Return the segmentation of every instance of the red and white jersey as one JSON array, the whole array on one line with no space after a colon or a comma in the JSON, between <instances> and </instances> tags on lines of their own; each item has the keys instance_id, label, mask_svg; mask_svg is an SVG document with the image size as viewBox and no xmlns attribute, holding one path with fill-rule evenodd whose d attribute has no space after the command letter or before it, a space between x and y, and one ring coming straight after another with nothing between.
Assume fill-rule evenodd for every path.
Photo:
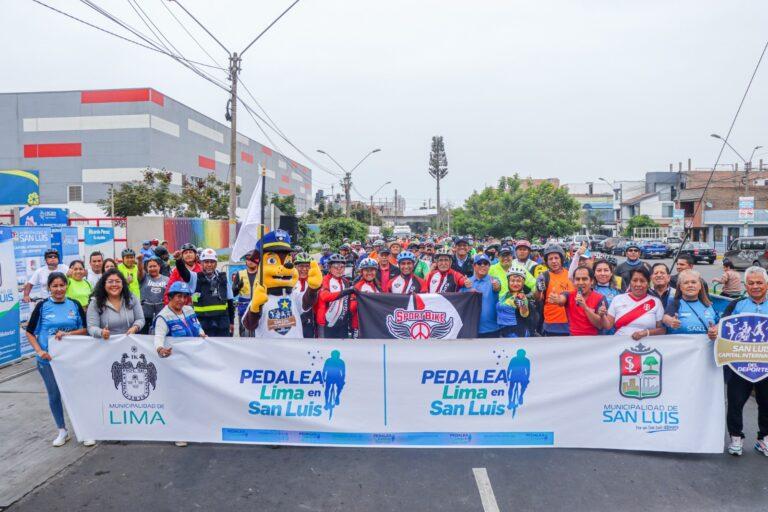
<instances>
[{"instance_id":1,"label":"red and white jersey","mask_svg":"<svg viewBox=\"0 0 768 512\"><path fill-rule=\"evenodd\" d=\"M436 270L432 271L427 277L428 291L430 293L437 293L458 292L463 287L467 277L452 269L447 270L449 271L443 272Z\"/></svg>"},{"instance_id":2,"label":"red and white jersey","mask_svg":"<svg viewBox=\"0 0 768 512\"><path fill-rule=\"evenodd\" d=\"M423 280L412 274L408 276L399 275L389 282L387 292L391 293L400 294L421 293L426 291L426 285Z\"/></svg>"},{"instance_id":3,"label":"red and white jersey","mask_svg":"<svg viewBox=\"0 0 768 512\"><path fill-rule=\"evenodd\" d=\"M648 295L641 299L637 299L629 293L624 293L614 297L608 309L608 314L615 318L616 335L630 335L638 331L649 329L653 329L657 327L657 322L661 322L664 314L664 309L660 300L656 297Z\"/></svg>"},{"instance_id":4,"label":"red and white jersey","mask_svg":"<svg viewBox=\"0 0 768 512\"><path fill-rule=\"evenodd\" d=\"M360 292L369 293L378 293L381 291L375 286L375 282L372 281L370 282L362 280L356 283L354 287Z\"/></svg>"}]
</instances>

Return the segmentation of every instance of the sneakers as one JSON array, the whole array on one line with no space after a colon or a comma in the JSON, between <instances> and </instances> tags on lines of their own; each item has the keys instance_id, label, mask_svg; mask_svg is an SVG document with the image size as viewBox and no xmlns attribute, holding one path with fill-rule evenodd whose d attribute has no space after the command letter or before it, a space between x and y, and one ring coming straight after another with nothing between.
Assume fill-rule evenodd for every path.
<instances>
[{"instance_id":1,"label":"sneakers","mask_svg":"<svg viewBox=\"0 0 768 512\"><path fill-rule=\"evenodd\" d=\"M58 434L52 443L53 447L60 447L64 445L70 438L70 437L67 431L63 429L60 429Z\"/></svg>"},{"instance_id":2,"label":"sneakers","mask_svg":"<svg viewBox=\"0 0 768 512\"><path fill-rule=\"evenodd\" d=\"M177 441L173 444L178 447L185 447L189 444L185 441Z\"/></svg>"},{"instance_id":3,"label":"sneakers","mask_svg":"<svg viewBox=\"0 0 768 512\"><path fill-rule=\"evenodd\" d=\"M766 456L768 456L768 444L766 444L765 437L764 439L758 440L754 446L754 449L759 452Z\"/></svg>"},{"instance_id":4,"label":"sneakers","mask_svg":"<svg viewBox=\"0 0 768 512\"><path fill-rule=\"evenodd\" d=\"M743 452L743 439L739 436L730 436L731 441L728 447L728 453L735 456L741 456Z\"/></svg>"},{"instance_id":5,"label":"sneakers","mask_svg":"<svg viewBox=\"0 0 768 512\"><path fill-rule=\"evenodd\" d=\"M82 443L84 447L91 447L95 445L97 441L89 439L88 440L84 440L83 443Z\"/></svg>"}]
</instances>

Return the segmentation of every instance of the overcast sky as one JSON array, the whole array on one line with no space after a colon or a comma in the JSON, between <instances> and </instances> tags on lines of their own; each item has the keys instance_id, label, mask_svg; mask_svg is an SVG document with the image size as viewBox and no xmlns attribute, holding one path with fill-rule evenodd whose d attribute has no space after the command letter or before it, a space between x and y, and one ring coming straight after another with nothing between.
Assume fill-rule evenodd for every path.
<instances>
[{"instance_id":1,"label":"overcast sky","mask_svg":"<svg viewBox=\"0 0 768 512\"><path fill-rule=\"evenodd\" d=\"M426 174L431 136L444 135L450 172L443 184L443 197L458 205L474 190L516 172L524 176L561 178L561 182L637 178L691 157L697 167L711 167L719 148L709 133L725 134L768 35L768 2L764 0L559 0L555 1L481 0L302 0L244 56L242 79L292 142L333 171L333 164L314 151L322 147L349 168L373 147L383 148L352 174L357 189L366 197L388 179L394 183L380 193L390 195L395 187L413 208L434 194L434 181ZM227 94L170 59L91 29L26 0L4 0L0 89L9 91L152 87L222 122ZM230 1L181 0L231 50L240 50L292 1L288 0ZM763 63L730 141L746 157L755 145L768 145L768 62ZM141 0L141 6L187 58L211 62L160 3L164 1L220 62L226 63L225 52L196 28L177 5L161 0ZM113 30L121 29L75 0L42 0L61 9ZM314 169L315 187L327 189L334 180L271 133L277 149ZM141 30L147 30L125 0L95 1ZM241 116L240 131L270 146L251 119ZM725 160L733 163L737 157L728 151ZM758 151L768 162L768 149Z\"/></svg>"}]
</instances>

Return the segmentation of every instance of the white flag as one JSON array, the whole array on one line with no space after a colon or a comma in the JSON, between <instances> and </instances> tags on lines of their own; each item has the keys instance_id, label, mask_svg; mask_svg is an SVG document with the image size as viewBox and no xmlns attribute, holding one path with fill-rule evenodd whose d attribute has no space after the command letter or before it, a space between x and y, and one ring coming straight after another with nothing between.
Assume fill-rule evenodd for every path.
<instances>
[{"instance_id":1,"label":"white flag","mask_svg":"<svg viewBox=\"0 0 768 512\"><path fill-rule=\"evenodd\" d=\"M238 261L248 252L254 249L257 241L259 240L261 219L261 192L262 180L260 176L249 201L245 220L242 224L232 248L231 257L231 261Z\"/></svg>"}]
</instances>

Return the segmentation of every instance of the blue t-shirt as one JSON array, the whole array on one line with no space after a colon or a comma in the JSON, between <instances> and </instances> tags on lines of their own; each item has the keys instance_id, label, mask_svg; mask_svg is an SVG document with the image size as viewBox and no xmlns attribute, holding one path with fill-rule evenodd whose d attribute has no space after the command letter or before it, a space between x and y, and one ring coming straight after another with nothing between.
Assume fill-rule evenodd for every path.
<instances>
[{"instance_id":1,"label":"blue t-shirt","mask_svg":"<svg viewBox=\"0 0 768 512\"><path fill-rule=\"evenodd\" d=\"M715 325L719 322L719 317L712 306L705 306L700 300L690 301L681 299L679 300L674 300L666 306L665 314L672 316L676 314L681 324L679 328L668 328L667 334L702 334L706 333L710 325Z\"/></svg>"},{"instance_id":2,"label":"blue t-shirt","mask_svg":"<svg viewBox=\"0 0 768 512\"><path fill-rule=\"evenodd\" d=\"M610 304L613 298L622 292L608 285L604 285L596 284L593 290L599 293L605 298L606 302L606 306L610 306Z\"/></svg>"},{"instance_id":3,"label":"blue t-shirt","mask_svg":"<svg viewBox=\"0 0 768 512\"><path fill-rule=\"evenodd\" d=\"M482 293L482 301L480 319L478 333L486 333L496 331L500 328L497 322L497 314L496 305L498 301L498 292L493 291L492 281L494 278L488 275L484 279L479 279L475 276L468 278L473 284L472 289L463 288L462 292L470 292L474 291Z\"/></svg>"},{"instance_id":4,"label":"blue t-shirt","mask_svg":"<svg viewBox=\"0 0 768 512\"><path fill-rule=\"evenodd\" d=\"M42 350L48 351L49 337L53 337L58 330L69 331L85 327L85 314L80 304L72 299L67 298L62 302L55 302L49 298L37 304L30 318L26 328L27 332L32 333L36 338ZM44 360L37 356L37 360L42 364L49 364L49 361Z\"/></svg>"}]
</instances>

